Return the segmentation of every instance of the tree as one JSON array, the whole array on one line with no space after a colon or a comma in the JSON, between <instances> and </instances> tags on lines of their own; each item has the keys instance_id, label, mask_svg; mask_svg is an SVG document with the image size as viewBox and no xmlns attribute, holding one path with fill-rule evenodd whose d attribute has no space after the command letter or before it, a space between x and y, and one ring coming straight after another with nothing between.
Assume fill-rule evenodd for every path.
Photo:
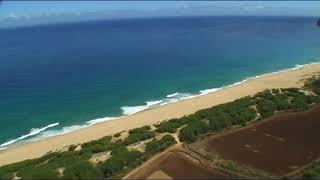
<instances>
[{"instance_id":1,"label":"tree","mask_svg":"<svg viewBox=\"0 0 320 180\"><path fill-rule=\"evenodd\" d=\"M63 178L66 179L98 179L103 177L103 175L101 171L97 168L93 166L90 162L86 161L81 161L71 166L67 166L63 173L64 174Z\"/></svg>"},{"instance_id":2,"label":"tree","mask_svg":"<svg viewBox=\"0 0 320 180\"><path fill-rule=\"evenodd\" d=\"M54 169L49 167L46 165L40 165L38 166L29 166L22 168L17 172L17 176L22 178L23 179L57 179L58 177L58 171Z\"/></svg>"},{"instance_id":3,"label":"tree","mask_svg":"<svg viewBox=\"0 0 320 180\"><path fill-rule=\"evenodd\" d=\"M124 166L124 164L120 159L114 158L111 157L111 158L106 161L99 166L105 177L107 178L118 172L122 170Z\"/></svg>"},{"instance_id":4,"label":"tree","mask_svg":"<svg viewBox=\"0 0 320 180\"><path fill-rule=\"evenodd\" d=\"M263 99L258 101L257 108L262 117L265 118L269 117L273 115L276 109L276 107L271 100L267 100Z\"/></svg>"},{"instance_id":5,"label":"tree","mask_svg":"<svg viewBox=\"0 0 320 180\"><path fill-rule=\"evenodd\" d=\"M170 135L168 134L164 136L159 140L156 140L154 139L150 142L146 144L146 152L150 153L151 154L155 154L164 150L173 144L177 143L176 142L176 140Z\"/></svg>"},{"instance_id":6,"label":"tree","mask_svg":"<svg viewBox=\"0 0 320 180\"><path fill-rule=\"evenodd\" d=\"M123 146L119 146L111 152L111 157L107 160L106 161L99 165L99 167L105 176L106 177L110 177L114 175L122 170L126 167L134 166L140 163L140 158L141 158L143 154L141 152L137 151L128 151L127 147Z\"/></svg>"},{"instance_id":7,"label":"tree","mask_svg":"<svg viewBox=\"0 0 320 180\"><path fill-rule=\"evenodd\" d=\"M189 143L193 142L201 135L207 132L208 132L209 128L208 124L202 121L195 121L185 126L187 127L182 128L179 135L179 139L183 142Z\"/></svg>"}]
</instances>

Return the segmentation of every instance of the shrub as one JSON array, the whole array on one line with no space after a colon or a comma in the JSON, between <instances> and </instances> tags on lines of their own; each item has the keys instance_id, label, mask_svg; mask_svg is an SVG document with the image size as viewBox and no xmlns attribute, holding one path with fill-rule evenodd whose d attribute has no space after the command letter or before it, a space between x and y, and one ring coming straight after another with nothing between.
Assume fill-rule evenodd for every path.
<instances>
[{"instance_id":1,"label":"shrub","mask_svg":"<svg viewBox=\"0 0 320 180\"><path fill-rule=\"evenodd\" d=\"M283 94L278 94L280 95L275 95L273 99L272 98L272 102L273 102L275 106L277 111L281 111L290 109L290 105L288 96L287 96Z\"/></svg>"},{"instance_id":2,"label":"shrub","mask_svg":"<svg viewBox=\"0 0 320 180\"><path fill-rule=\"evenodd\" d=\"M315 77L307 79L307 82L305 83L305 87L310 90L314 92L315 94L320 95L320 78L318 77Z\"/></svg>"},{"instance_id":3,"label":"shrub","mask_svg":"<svg viewBox=\"0 0 320 180\"><path fill-rule=\"evenodd\" d=\"M4 172L0 170L0 179L13 179L14 178L13 173L14 172Z\"/></svg>"},{"instance_id":4,"label":"shrub","mask_svg":"<svg viewBox=\"0 0 320 180\"><path fill-rule=\"evenodd\" d=\"M74 164L81 160L79 156L78 157L78 152L72 151L66 151L61 153L57 156L55 158L51 159L47 162L49 166L53 168L66 167L66 166Z\"/></svg>"},{"instance_id":5,"label":"shrub","mask_svg":"<svg viewBox=\"0 0 320 180\"><path fill-rule=\"evenodd\" d=\"M144 126L142 127L129 130L129 134L143 133L147 132L151 130L151 127L149 126Z\"/></svg>"},{"instance_id":6,"label":"shrub","mask_svg":"<svg viewBox=\"0 0 320 180\"><path fill-rule=\"evenodd\" d=\"M144 155L140 152L136 151L128 151L128 149L124 146L120 146L113 150L112 150L111 154L112 156L107 160L101 164L99 166L105 177L110 177L118 173L126 167L132 167L140 163L141 161L141 157Z\"/></svg>"},{"instance_id":7,"label":"shrub","mask_svg":"<svg viewBox=\"0 0 320 180\"><path fill-rule=\"evenodd\" d=\"M258 101L257 108L260 114L263 118L266 118L272 116L277 108L276 107L274 103L270 100L267 100L263 99Z\"/></svg>"},{"instance_id":8,"label":"shrub","mask_svg":"<svg viewBox=\"0 0 320 180\"><path fill-rule=\"evenodd\" d=\"M74 151L75 150L77 146L75 145L70 145L68 149L70 151Z\"/></svg>"},{"instance_id":9,"label":"shrub","mask_svg":"<svg viewBox=\"0 0 320 180\"><path fill-rule=\"evenodd\" d=\"M282 89L283 93L284 94L291 97L303 96L305 95L304 93L299 90L301 89L295 88L285 88L287 89Z\"/></svg>"},{"instance_id":10,"label":"shrub","mask_svg":"<svg viewBox=\"0 0 320 180\"><path fill-rule=\"evenodd\" d=\"M64 179L96 179L103 178L103 175L101 171L97 168L87 161L80 161L70 166L67 166L64 171L63 176Z\"/></svg>"},{"instance_id":11,"label":"shrub","mask_svg":"<svg viewBox=\"0 0 320 180\"><path fill-rule=\"evenodd\" d=\"M317 165L316 165L313 167L308 169L304 172L302 177L305 179L319 179L320 177L320 167L318 163Z\"/></svg>"},{"instance_id":12,"label":"shrub","mask_svg":"<svg viewBox=\"0 0 320 180\"><path fill-rule=\"evenodd\" d=\"M319 104L320 102L320 96L319 96L310 95L306 97L306 102L309 104Z\"/></svg>"},{"instance_id":13,"label":"shrub","mask_svg":"<svg viewBox=\"0 0 320 180\"><path fill-rule=\"evenodd\" d=\"M88 160L92 157L93 153L90 151L86 151L88 152L81 152L78 154L80 159L83 160Z\"/></svg>"},{"instance_id":14,"label":"shrub","mask_svg":"<svg viewBox=\"0 0 320 180\"><path fill-rule=\"evenodd\" d=\"M16 172L23 168L35 166L43 162L54 158L60 154L61 153L56 152L54 153L49 153L39 158L28 160L23 161L7 165L1 167L0 170L0 178L8 179L5 177L9 177L13 175L11 174L14 172Z\"/></svg>"},{"instance_id":15,"label":"shrub","mask_svg":"<svg viewBox=\"0 0 320 180\"><path fill-rule=\"evenodd\" d=\"M280 89L271 89L271 92L275 95L279 95L280 93Z\"/></svg>"},{"instance_id":16,"label":"shrub","mask_svg":"<svg viewBox=\"0 0 320 180\"><path fill-rule=\"evenodd\" d=\"M150 130L150 126L145 126L143 127L134 129L129 131L129 135L121 144L126 146L132 144L133 144L140 141L152 138L155 136L155 133L151 131Z\"/></svg>"},{"instance_id":17,"label":"shrub","mask_svg":"<svg viewBox=\"0 0 320 180\"><path fill-rule=\"evenodd\" d=\"M303 179L316 179L320 178L320 174L314 171L308 171L303 174Z\"/></svg>"},{"instance_id":18,"label":"shrub","mask_svg":"<svg viewBox=\"0 0 320 180\"><path fill-rule=\"evenodd\" d=\"M17 176L22 178L23 179L57 179L59 174L57 170L52 168L50 168L46 165L42 165L36 166L32 165L34 166L27 166L23 168L19 169L18 173L17 171Z\"/></svg>"},{"instance_id":19,"label":"shrub","mask_svg":"<svg viewBox=\"0 0 320 180\"><path fill-rule=\"evenodd\" d=\"M93 153L97 153L107 151L114 148L118 146L120 144L117 142L111 142L112 138L111 136L106 136L102 138L101 139L95 140L82 144L82 149L79 151L82 152L91 151Z\"/></svg>"},{"instance_id":20,"label":"shrub","mask_svg":"<svg viewBox=\"0 0 320 180\"><path fill-rule=\"evenodd\" d=\"M114 137L120 137L121 136L121 132L114 134Z\"/></svg>"},{"instance_id":21,"label":"shrub","mask_svg":"<svg viewBox=\"0 0 320 180\"><path fill-rule=\"evenodd\" d=\"M159 140L155 140L155 139L150 142L146 144L146 152L151 154L155 154L162 151L166 149L170 146L176 143L176 140L170 135L168 134L164 136Z\"/></svg>"},{"instance_id":22,"label":"shrub","mask_svg":"<svg viewBox=\"0 0 320 180\"><path fill-rule=\"evenodd\" d=\"M259 98L264 99L268 100L266 99L272 100L273 99L273 95L271 94L270 90L267 90L260 92L255 95L256 99L258 97Z\"/></svg>"},{"instance_id":23,"label":"shrub","mask_svg":"<svg viewBox=\"0 0 320 180\"><path fill-rule=\"evenodd\" d=\"M119 172L123 169L124 165L123 161L119 160L121 159L113 158L111 158L109 159L103 163L99 165L100 168L102 172L106 178L110 177L115 174Z\"/></svg>"},{"instance_id":24,"label":"shrub","mask_svg":"<svg viewBox=\"0 0 320 180\"><path fill-rule=\"evenodd\" d=\"M167 132L172 133L176 132L177 129L184 125L188 123L188 118L184 117L184 118L177 119L177 118L169 120L165 122L160 123L157 127L156 132L162 133Z\"/></svg>"},{"instance_id":25,"label":"shrub","mask_svg":"<svg viewBox=\"0 0 320 180\"><path fill-rule=\"evenodd\" d=\"M194 142L199 136L207 132L208 132L209 128L208 124L202 121L196 121L189 124L185 127L181 129L179 136L180 141L188 143Z\"/></svg>"},{"instance_id":26,"label":"shrub","mask_svg":"<svg viewBox=\"0 0 320 180\"><path fill-rule=\"evenodd\" d=\"M218 131L222 130L222 129L232 125L232 121L233 121L231 116L228 114L226 113L222 113L218 115L211 119L210 119L209 123L209 127L211 131Z\"/></svg>"},{"instance_id":27,"label":"shrub","mask_svg":"<svg viewBox=\"0 0 320 180\"><path fill-rule=\"evenodd\" d=\"M306 96L296 96L296 97L292 99L290 107L293 110L304 110L308 109L308 106L310 105L308 105Z\"/></svg>"}]
</instances>

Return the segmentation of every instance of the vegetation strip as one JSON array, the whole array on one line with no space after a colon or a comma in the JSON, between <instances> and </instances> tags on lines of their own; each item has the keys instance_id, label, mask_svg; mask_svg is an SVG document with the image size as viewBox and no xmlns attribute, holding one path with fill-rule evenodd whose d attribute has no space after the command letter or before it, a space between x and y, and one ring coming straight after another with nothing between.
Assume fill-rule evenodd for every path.
<instances>
[{"instance_id":1,"label":"vegetation strip","mask_svg":"<svg viewBox=\"0 0 320 180\"><path fill-rule=\"evenodd\" d=\"M0 178L22 178L26 179L55 178L81 179L94 178L112 178L141 164L154 155L177 143L170 133L178 133L180 141L188 144L194 142L204 135L210 133L220 132L226 128L238 125L243 126L250 122L263 119L272 116L277 112L290 111L304 111L320 103L320 79L315 76L307 81L302 89L294 88L265 90L253 96L249 96L224 104L201 110L191 115L176 119L169 120L156 125L156 131L152 130L150 126L144 126L140 128L133 129L128 132L128 136L124 139L119 139L121 133L114 134L114 137L110 136L103 137L103 138L85 143L79 146L73 145L69 147L68 151L58 152L52 152L42 157L7 165L0 168ZM111 156L105 160L96 164L89 161L93 154L110 151ZM130 146L137 143L141 143L149 138L151 141L144 143L145 151L129 150ZM304 176L314 176L318 173L310 173ZM317 168L309 171L318 172ZM160 134L162 138L157 140Z\"/></svg>"}]
</instances>

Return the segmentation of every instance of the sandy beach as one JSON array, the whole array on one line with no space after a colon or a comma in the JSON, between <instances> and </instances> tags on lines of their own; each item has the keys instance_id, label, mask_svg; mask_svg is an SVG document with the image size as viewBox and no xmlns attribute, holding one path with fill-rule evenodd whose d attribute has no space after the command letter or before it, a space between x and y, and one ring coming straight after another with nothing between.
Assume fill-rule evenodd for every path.
<instances>
[{"instance_id":1,"label":"sandy beach","mask_svg":"<svg viewBox=\"0 0 320 180\"><path fill-rule=\"evenodd\" d=\"M41 156L50 151L56 151L72 144L77 144L96 139L122 131L146 125L154 124L166 120L194 113L199 110L217 105L223 103L229 102L242 97L255 94L256 93L271 88L277 88L300 87L304 78L315 73L320 72L320 63L305 65L301 67L293 69L265 75L249 79L240 83L220 89L218 91L184 100L158 107L153 108L128 116L117 119L96 124L89 127L77 130L69 133L48 138L33 142L23 144L0 151L0 166L11 163Z\"/></svg>"}]
</instances>

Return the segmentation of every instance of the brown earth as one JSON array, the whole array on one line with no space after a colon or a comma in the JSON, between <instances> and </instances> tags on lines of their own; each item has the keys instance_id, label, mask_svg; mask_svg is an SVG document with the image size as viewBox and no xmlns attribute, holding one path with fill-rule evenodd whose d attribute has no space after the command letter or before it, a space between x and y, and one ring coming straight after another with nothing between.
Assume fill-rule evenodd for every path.
<instances>
[{"instance_id":1,"label":"brown earth","mask_svg":"<svg viewBox=\"0 0 320 180\"><path fill-rule=\"evenodd\" d=\"M150 175L147 179L172 179L172 177L168 176L168 175L161 171L156 171Z\"/></svg>"},{"instance_id":2,"label":"brown earth","mask_svg":"<svg viewBox=\"0 0 320 180\"><path fill-rule=\"evenodd\" d=\"M161 172L165 174L173 179L213 179L230 178L230 176L218 170L206 167L205 167L190 160L175 152L169 152L158 158L149 166L139 171L129 178L142 179L148 178L152 178L155 172Z\"/></svg>"},{"instance_id":3,"label":"brown earth","mask_svg":"<svg viewBox=\"0 0 320 180\"><path fill-rule=\"evenodd\" d=\"M302 80L309 76L313 76L314 73L319 73L320 69L320 62L289 70L273 73L249 79L241 83L225 87L217 91L204 95L198 96L188 99L183 100L158 107L151 108L131 115L112 120L105 119L106 121L68 133L47 138L41 140L28 143L24 143L4 150L0 150L0 166L28 159L36 158L46 154L48 151L59 151L66 146L75 145L94 140L113 134L147 125L150 125L173 118L177 118L192 114L199 110L207 108L224 103L230 102L249 95L253 95L266 89L278 88L300 87L304 84Z\"/></svg>"},{"instance_id":4,"label":"brown earth","mask_svg":"<svg viewBox=\"0 0 320 180\"><path fill-rule=\"evenodd\" d=\"M320 154L320 143L317 141L320 136L320 108L319 106L308 111L292 113L283 113L262 121L252 126L243 128L237 131L224 135L210 138L208 141L208 147L210 151L218 153L223 159L232 160L252 167L259 168L275 175L284 175L318 158Z\"/></svg>"}]
</instances>

